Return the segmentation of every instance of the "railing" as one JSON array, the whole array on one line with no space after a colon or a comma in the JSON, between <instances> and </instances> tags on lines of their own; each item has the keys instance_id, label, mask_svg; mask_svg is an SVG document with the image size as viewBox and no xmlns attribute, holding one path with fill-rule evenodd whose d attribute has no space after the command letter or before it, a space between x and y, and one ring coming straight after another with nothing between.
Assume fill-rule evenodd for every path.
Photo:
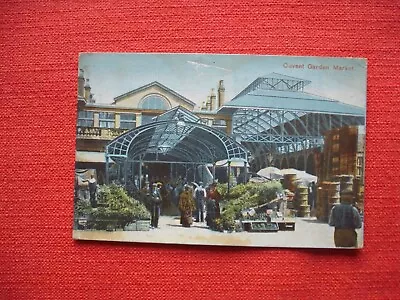
<instances>
[{"instance_id":1,"label":"railing","mask_svg":"<svg viewBox=\"0 0 400 300\"><path fill-rule=\"evenodd\" d=\"M107 128L91 127L77 126L77 138L82 139L90 139L107 140L111 140L118 136L127 131L127 129L113 128Z\"/></svg>"}]
</instances>

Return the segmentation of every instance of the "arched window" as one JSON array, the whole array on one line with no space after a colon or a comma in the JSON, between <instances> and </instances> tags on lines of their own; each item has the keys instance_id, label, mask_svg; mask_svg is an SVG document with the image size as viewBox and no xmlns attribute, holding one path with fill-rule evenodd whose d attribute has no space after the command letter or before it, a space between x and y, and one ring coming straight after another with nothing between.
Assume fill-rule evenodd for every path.
<instances>
[{"instance_id":1,"label":"arched window","mask_svg":"<svg viewBox=\"0 0 400 300\"><path fill-rule=\"evenodd\" d=\"M142 101L140 106L144 109L150 109L167 110L171 107L170 106L168 102L165 98L161 96L156 94L151 94L153 95L146 96Z\"/></svg>"}]
</instances>

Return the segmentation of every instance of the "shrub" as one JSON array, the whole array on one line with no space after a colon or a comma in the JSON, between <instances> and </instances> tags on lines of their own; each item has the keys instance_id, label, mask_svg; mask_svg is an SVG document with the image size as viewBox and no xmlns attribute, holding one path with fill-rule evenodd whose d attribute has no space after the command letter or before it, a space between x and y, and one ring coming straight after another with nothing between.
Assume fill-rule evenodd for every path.
<instances>
[{"instance_id":1,"label":"shrub","mask_svg":"<svg viewBox=\"0 0 400 300\"><path fill-rule=\"evenodd\" d=\"M224 227L223 226L223 222L222 218L216 218L215 221L215 226L214 230L218 231L223 232Z\"/></svg>"},{"instance_id":2,"label":"shrub","mask_svg":"<svg viewBox=\"0 0 400 300\"><path fill-rule=\"evenodd\" d=\"M268 203L276 198L277 193L281 193L283 189L280 183L275 181L271 182L263 183L256 183L240 184L232 188L229 199L231 199L225 203L221 216L222 224L225 230L232 230L235 225L235 219L241 219L241 211L254 207Z\"/></svg>"},{"instance_id":3,"label":"shrub","mask_svg":"<svg viewBox=\"0 0 400 300\"><path fill-rule=\"evenodd\" d=\"M84 212L88 215L89 221L89 227L96 229L107 229L111 227L122 227L136 220L150 219L150 214L145 205L134 199L128 196L123 187L113 184L106 186L106 185L99 187L98 198L99 207L97 209L89 208L82 206L78 211Z\"/></svg>"},{"instance_id":4,"label":"shrub","mask_svg":"<svg viewBox=\"0 0 400 300\"><path fill-rule=\"evenodd\" d=\"M228 187L227 183L223 184L218 183L216 188L220 195L221 195L222 199L225 199L227 195L227 187Z\"/></svg>"}]
</instances>

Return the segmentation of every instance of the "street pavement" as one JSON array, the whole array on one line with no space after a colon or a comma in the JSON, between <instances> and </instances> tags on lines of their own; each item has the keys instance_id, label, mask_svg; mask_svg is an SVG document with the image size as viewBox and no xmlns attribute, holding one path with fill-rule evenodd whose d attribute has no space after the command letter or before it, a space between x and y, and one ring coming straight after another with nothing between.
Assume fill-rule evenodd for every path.
<instances>
[{"instance_id":1,"label":"street pavement","mask_svg":"<svg viewBox=\"0 0 400 300\"><path fill-rule=\"evenodd\" d=\"M190 228L181 227L179 217L161 216L159 222L159 228L146 231L115 231L73 230L73 239L112 241L153 243L192 244L238 246L284 247L319 248L335 248L333 239L334 229L327 224L317 221L316 218L296 218L296 226L295 231L283 231L262 233L242 232L218 232L208 229L205 223L198 223L194 222ZM357 230L359 248L363 244L362 238L363 229Z\"/></svg>"}]
</instances>

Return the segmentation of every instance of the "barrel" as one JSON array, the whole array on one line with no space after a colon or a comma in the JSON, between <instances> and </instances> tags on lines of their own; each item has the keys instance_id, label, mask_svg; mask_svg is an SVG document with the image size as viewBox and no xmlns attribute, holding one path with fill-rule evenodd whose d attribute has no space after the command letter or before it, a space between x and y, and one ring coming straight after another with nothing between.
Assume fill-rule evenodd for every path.
<instances>
[{"instance_id":1,"label":"barrel","mask_svg":"<svg viewBox=\"0 0 400 300\"><path fill-rule=\"evenodd\" d=\"M334 205L340 203L340 182L330 182L326 184L327 192L327 197L328 205L327 218L329 215L331 210Z\"/></svg>"},{"instance_id":2,"label":"barrel","mask_svg":"<svg viewBox=\"0 0 400 300\"><path fill-rule=\"evenodd\" d=\"M308 188L305 186L300 185L300 186L297 187L297 198L298 198L296 202L297 202L298 214L299 217L309 217L310 215L310 207L308 204Z\"/></svg>"},{"instance_id":3,"label":"barrel","mask_svg":"<svg viewBox=\"0 0 400 300\"><path fill-rule=\"evenodd\" d=\"M333 181L338 182L340 182L340 192L342 192L344 190L353 189L353 183L354 177L355 176L351 175L341 174L343 175L338 175L333 178Z\"/></svg>"},{"instance_id":4,"label":"barrel","mask_svg":"<svg viewBox=\"0 0 400 300\"><path fill-rule=\"evenodd\" d=\"M290 190L291 192L295 192L296 188L296 174L285 174L284 177L284 186L285 188Z\"/></svg>"},{"instance_id":5,"label":"barrel","mask_svg":"<svg viewBox=\"0 0 400 300\"><path fill-rule=\"evenodd\" d=\"M341 175L335 176L336 181L339 181L340 183L340 193L341 193L346 190L353 190L354 192L353 180L354 182L354 176L352 175L343 174ZM355 192L353 198L350 202L354 204L355 200Z\"/></svg>"},{"instance_id":6,"label":"barrel","mask_svg":"<svg viewBox=\"0 0 400 300\"><path fill-rule=\"evenodd\" d=\"M286 195L286 205L287 209L291 210L295 209L294 202L294 194L292 193Z\"/></svg>"},{"instance_id":7,"label":"barrel","mask_svg":"<svg viewBox=\"0 0 400 300\"><path fill-rule=\"evenodd\" d=\"M331 189L331 182L325 181L320 184L320 185L318 189L318 196L317 209L318 213L317 216L318 220L325 222L329 221L328 220L329 215L330 211L329 201Z\"/></svg>"}]
</instances>

